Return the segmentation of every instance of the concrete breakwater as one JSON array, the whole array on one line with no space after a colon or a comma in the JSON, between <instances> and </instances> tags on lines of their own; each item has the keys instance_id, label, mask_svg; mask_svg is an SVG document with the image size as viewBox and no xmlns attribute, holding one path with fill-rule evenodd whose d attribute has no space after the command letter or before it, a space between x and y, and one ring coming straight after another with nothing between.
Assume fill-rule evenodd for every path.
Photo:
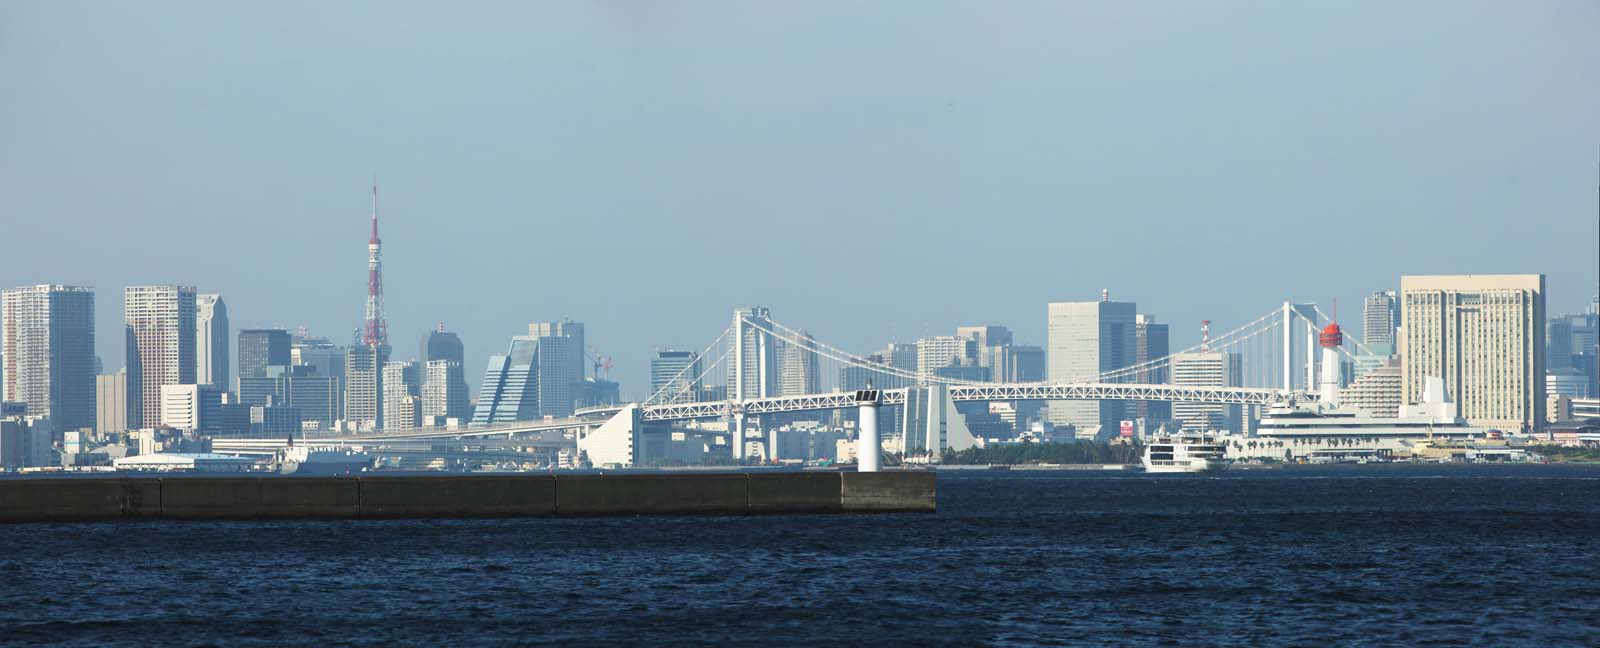
<instances>
[{"instance_id":1,"label":"concrete breakwater","mask_svg":"<svg viewBox=\"0 0 1600 648\"><path fill-rule=\"evenodd\" d=\"M120 476L100 478L0 479L0 522L142 519L274 519L297 518L358 519L458 517L620 516L690 514L775 514L885 512L932 512L936 510L935 474L928 472L786 472L780 473L379 476L321 477L176 477Z\"/></svg>"}]
</instances>

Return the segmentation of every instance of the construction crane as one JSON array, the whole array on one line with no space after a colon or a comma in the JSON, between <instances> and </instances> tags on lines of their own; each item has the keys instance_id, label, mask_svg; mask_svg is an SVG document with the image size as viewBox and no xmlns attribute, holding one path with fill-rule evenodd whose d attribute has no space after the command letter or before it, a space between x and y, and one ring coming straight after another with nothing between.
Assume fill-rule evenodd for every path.
<instances>
[{"instance_id":1,"label":"construction crane","mask_svg":"<svg viewBox=\"0 0 1600 648\"><path fill-rule=\"evenodd\" d=\"M584 352L587 358L593 365L593 370L594 376L597 380L602 378L602 369L605 374L604 378L609 380L609 371L613 365L611 356L606 356L602 357L594 347L591 347Z\"/></svg>"}]
</instances>

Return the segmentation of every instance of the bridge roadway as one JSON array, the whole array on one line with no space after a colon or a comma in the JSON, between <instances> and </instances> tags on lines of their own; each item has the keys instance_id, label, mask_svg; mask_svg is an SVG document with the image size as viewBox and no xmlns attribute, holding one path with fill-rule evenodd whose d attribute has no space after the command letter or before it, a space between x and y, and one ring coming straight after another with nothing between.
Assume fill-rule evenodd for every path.
<instances>
[{"instance_id":1,"label":"bridge roadway","mask_svg":"<svg viewBox=\"0 0 1600 648\"><path fill-rule=\"evenodd\" d=\"M950 398L956 401L1096 400L1136 400L1198 402L1223 404L1264 405L1281 400L1282 392L1272 388L1211 387L1110 383L1049 384L1045 383L976 384L948 386ZM361 445L400 445L406 442L440 439L505 438L525 447L558 447L572 442L562 438L564 432L597 427L627 406L604 406L579 410L573 417L502 424L482 427L430 428L366 435L348 435L306 438L307 442L318 444ZM642 421L668 421L723 418L735 411L758 414L855 408L854 392L827 393L750 399L741 404L730 401L643 405L639 407ZM881 389L884 405L904 405L908 389ZM1296 392L1295 397L1301 400L1315 400L1315 394Z\"/></svg>"},{"instance_id":2,"label":"bridge roadway","mask_svg":"<svg viewBox=\"0 0 1600 648\"><path fill-rule=\"evenodd\" d=\"M1102 383L1051 384L1047 383L953 385L948 387L950 398L957 401L1100 400L1174 401L1248 405L1266 405L1282 400L1283 392L1270 388L1221 387L1196 387L1169 385ZM754 414L823 410L856 407L853 391L751 399L739 404L730 401L645 405L641 407L641 418L646 421L666 421L725 417L735 410ZM907 388L881 390L884 405L904 404ZM607 415L620 411L620 406L580 410L579 416ZM1303 401L1315 400L1314 394L1296 392L1295 397Z\"/></svg>"}]
</instances>

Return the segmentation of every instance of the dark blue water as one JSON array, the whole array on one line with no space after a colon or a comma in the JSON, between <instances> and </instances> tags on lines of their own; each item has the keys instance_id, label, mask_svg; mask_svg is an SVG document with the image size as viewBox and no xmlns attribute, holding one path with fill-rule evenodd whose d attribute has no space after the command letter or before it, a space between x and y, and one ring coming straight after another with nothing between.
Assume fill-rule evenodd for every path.
<instances>
[{"instance_id":1,"label":"dark blue water","mask_svg":"<svg viewBox=\"0 0 1600 648\"><path fill-rule=\"evenodd\" d=\"M1219 477L1038 473L941 474L938 515L233 523L160 522L0 526L0 642L46 642L85 645L312 644L424 645L561 643L826 643L1280 645L1367 644L1600 645L1600 467L1378 467L1235 471Z\"/></svg>"}]
</instances>

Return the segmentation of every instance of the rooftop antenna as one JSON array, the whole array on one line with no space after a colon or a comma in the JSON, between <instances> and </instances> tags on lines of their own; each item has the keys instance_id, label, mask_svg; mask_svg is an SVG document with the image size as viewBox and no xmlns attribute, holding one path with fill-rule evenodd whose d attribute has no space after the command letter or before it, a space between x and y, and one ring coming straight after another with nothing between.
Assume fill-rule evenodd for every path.
<instances>
[{"instance_id":1,"label":"rooftop antenna","mask_svg":"<svg viewBox=\"0 0 1600 648\"><path fill-rule=\"evenodd\" d=\"M1202 335L1201 352L1210 352L1209 341L1209 336L1211 320L1207 319L1202 321L1202 325L1201 329Z\"/></svg>"}]
</instances>

